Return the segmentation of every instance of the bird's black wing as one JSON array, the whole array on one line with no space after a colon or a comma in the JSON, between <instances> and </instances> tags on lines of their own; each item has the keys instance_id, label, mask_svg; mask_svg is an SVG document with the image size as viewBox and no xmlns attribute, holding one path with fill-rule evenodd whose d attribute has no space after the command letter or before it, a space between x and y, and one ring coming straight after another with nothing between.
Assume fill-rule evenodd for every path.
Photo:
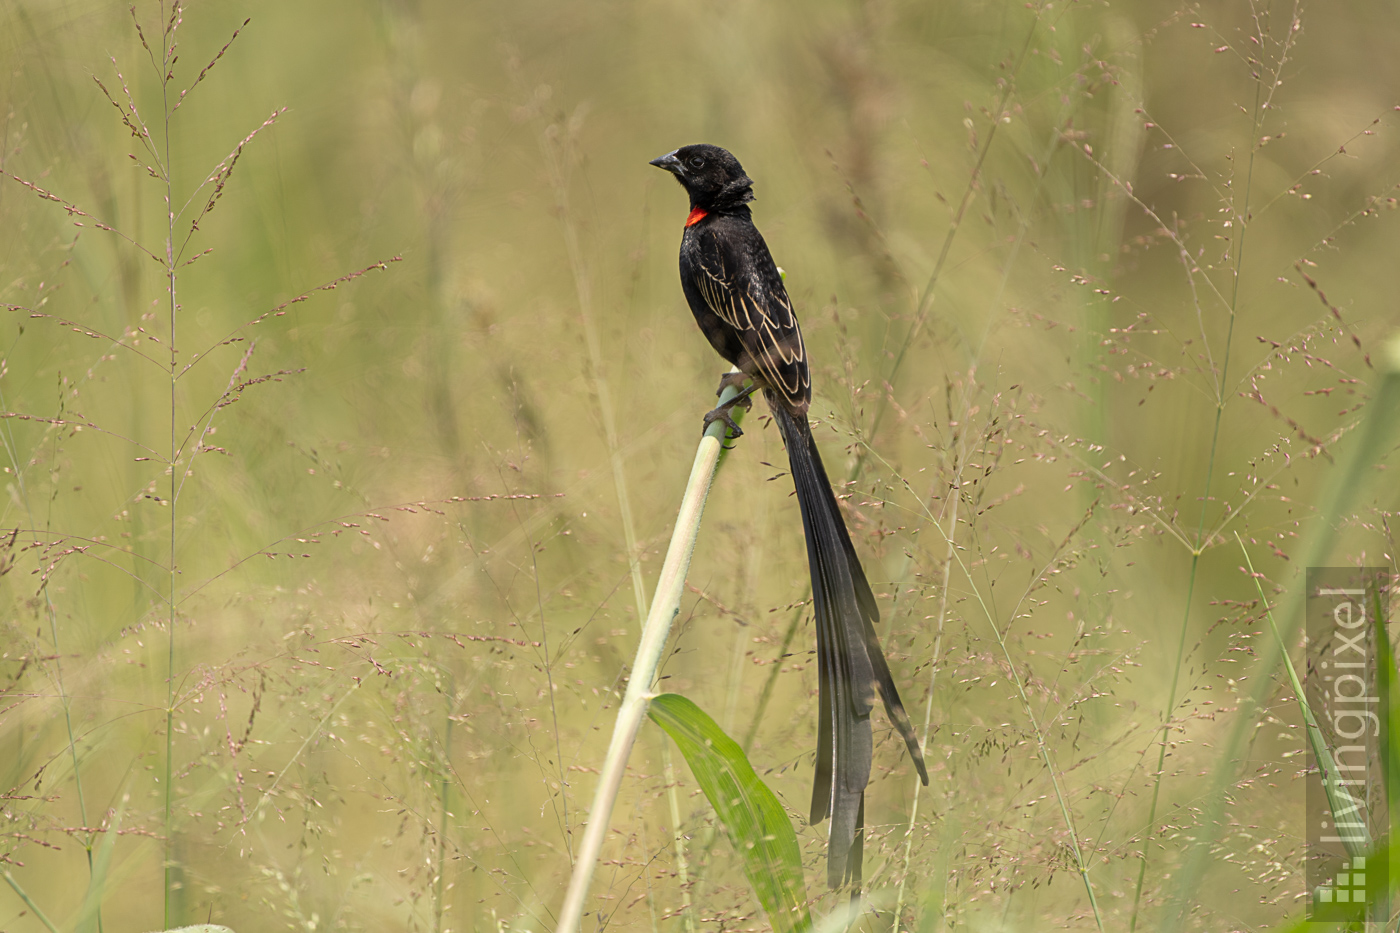
<instances>
[{"instance_id":1,"label":"bird's black wing","mask_svg":"<svg viewBox=\"0 0 1400 933\"><path fill-rule=\"evenodd\" d=\"M732 362L777 394L792 412L805 412L810 401L811 383L806 353L798 321L780 275L759 232L747 221L737 235L726 229L729 223L742 223L721 218L697 236L692 282L707 307L734 331L742 347L741 358Z\"/></svg>"}]
</instances>

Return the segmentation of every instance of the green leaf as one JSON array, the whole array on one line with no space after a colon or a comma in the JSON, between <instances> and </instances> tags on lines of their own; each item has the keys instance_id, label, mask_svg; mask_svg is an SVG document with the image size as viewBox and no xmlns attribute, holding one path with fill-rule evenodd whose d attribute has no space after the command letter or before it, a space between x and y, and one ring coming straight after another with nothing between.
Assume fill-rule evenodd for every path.
<instances>
[{"instance_id":1,"label":"green leaf","mask_svg":"<svg viewBox=\"0 0 1400 933\"><path fill-rule=\"evenodd\" d=\"M675 694L663 694L652 699L648 714L676 742L708 800L715 809L735 850L740 854L744 870L776 933L803 931L812 927L806 907L807 897L796 835L780 802L756 774L740 747L705 713L690 700Z\"/></svg>"}]
</instances>

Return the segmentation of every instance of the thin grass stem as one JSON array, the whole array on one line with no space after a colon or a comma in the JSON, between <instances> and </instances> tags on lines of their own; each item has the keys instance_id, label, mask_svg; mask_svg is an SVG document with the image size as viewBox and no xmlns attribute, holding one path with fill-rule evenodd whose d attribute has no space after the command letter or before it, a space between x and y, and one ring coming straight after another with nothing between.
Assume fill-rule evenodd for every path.
<instances>
[{"instance_id":1,"label":"thin grass stem","mask_svg":"<svg viewBox=\"0 0 1400 933\"><path fill-rule=\"evenodd\" d=\"M34 914L37 919L52 933L59 933L58 929L29 895L19 884L7 868L2 874L5 880L20 899Z\"/></svg>"},{"instance_id":2,"label":"thin grass stem","mask_svg":"<svg viewBox=\"0 0 1400 933\"><path fill-rule=\"evenodd\" d=\"M560 914L557 933L578 933L584 910L584 903L633 744L652 695L652 686L663 657L672 624L679 611L687 571L698 534L701 517L721 453L723 437L727 429L721 421L711 423L700 442L650 608L642 630L637 652L605 760L600 771L598 785ZM721 406L739 393L737 388L727 386L720 400Z\"/></svg>"},{"instance_id":3,"label":"thin grass stem","mask_svg":"<svg viewBox=\"0 0 1400 933\"><path fill-rule=\"evenodd\" d=\"M1175 709L1201 555L1210 543L1205 531L1218 452L1223 415L1228 397L1225 389L1238 313L1239 291L1246 239L1250 218L1250 199L1255 158L1258 148L1256 141L1264 121L1264 112L1261 106L1265 101L1262 84L1256 81L1250 153L1247 165L1243 198L1239 207L1231 212L1238 234L1233 252L1233 285L1230 296L1226 340L1215 387L1216 405L1196 536L1192 547L1187 589L1172 671L1172 678L1162 716L1163 721L1157 767L1153 777L1153 787L1141 860L1135 885L1128 933L1135 933L1146 872L1149 845L1155 833L1155 826L1173 713ZM1291 28L1276 73L1284 67L1293 35Z\"/></svg>"}]
</instances>

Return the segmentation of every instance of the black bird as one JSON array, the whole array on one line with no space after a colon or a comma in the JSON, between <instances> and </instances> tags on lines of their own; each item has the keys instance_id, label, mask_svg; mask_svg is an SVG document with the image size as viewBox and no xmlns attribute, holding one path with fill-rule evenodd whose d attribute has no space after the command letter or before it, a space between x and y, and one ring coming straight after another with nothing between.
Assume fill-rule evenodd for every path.
<instances>
[{"instance_id":1,"label":"black bird","mask_svg":"<svg viewBox=\"0 0 1400 933\"><path fill-rule=\"evenodd\" d=\"M729 411L735 403L750 406L749 393L761 388L786 445L804 526L816 615L820 715L811 822L832 818L828 849L828 879L830 887L860 883L864 824L864 797L872 762L871 714L877 690L891 721L900 732L925 786L929 781L919 745L873 628L879 617L875 599L852 544L806 418L811 398L811 376L799 324L780 274L751 216L752 182L734 156L720 147L701 144L682 147L649 163L673 173L691 199L680 249L680 275L684 293L700 328L718 353L743 373L725 375L720 391L735 379L753 382L736 400L707 414L704 423L723 420L734 438L741 434Z\"/></svg>"}]
</instances>

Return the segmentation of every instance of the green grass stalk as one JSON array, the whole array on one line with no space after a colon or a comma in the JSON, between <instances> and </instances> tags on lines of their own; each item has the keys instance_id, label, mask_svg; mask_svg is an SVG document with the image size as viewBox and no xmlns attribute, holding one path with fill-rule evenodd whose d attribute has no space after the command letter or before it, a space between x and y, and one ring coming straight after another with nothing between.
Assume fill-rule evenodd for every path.
<instances>
[{"instance_id":1,"label":"green grass stalk","mask_svg":"<svg viewBox=\"0 0 1400 933\"><path fill-rule=\"evenodd\" d=\"M909 350L921 330L931 308L936 287L967 211L980 188L983 167L1001 124L1001 118L1015 86L1015 78L1019 75L1029 53L1040 19L1043 6L1034 8L1034 16L1014 65L1003 85L986 135L958 206L951 221L933 269L924 287L917 296L913 321L905 335L888 373L882 382L892 387ZM888 396L883 393L867 435L874 437L888 408ZM853 476L859 473L864 457L864 447L857 455L852 471Z\"/></svg>"},{"instance_id":2,"label":"green grass stalk","mask_svg":"<svg viewBox=\"0 0 1400 933\"><path fill-rule=\"evenodd\" d=\"M1302 684L1290 657L1287 645L1284 641L1247 549L1236 531L1235 537L1257 590L1297 702L1307 735L1319 768L1320 776L1334 821L1342 822L1341 812L1354 806L1353 802L1341 800L1339 794L1343 780L1330 749L1306 698ZM1371 850L1372 842L1368 829L1363 823L1359 828L1364 837L1362 842L1349 834L1343 837L1343 843L1350 856L1365 856Z\"/></svg>"},{"instance_id":3,"label":"green grass stalk","mask_svg":"<svg viewBox=\"0 0 1400 933\"><path fill-rule=\"evenodd\" d=\"M40 922L52 933L59 933L58 929L29 895L19 884L8 869L3 871L3 876L6 882Z\"/></svg>"},{"instance_id":4,"label":"green grass stalk","mask_svg":"<svg viewBox=\"0 0 1400 933\"><path fill-rule=\"evenodd\" d=\"M1232 248L1232 280L1225 345L1214 387L1216 406L1196 537L1192 548L1187 590L1167 700L1163 708L1161 737L1157 767L1153 777L1153 788L1142 855L1135 885L1129 933L1136 931L1148 857L1148 845L1153 837L1173 713L1175 708L1201 555L1210 543L1205 531L1225 406L1232 394L1227 392L1226 383L1238 313L1239 289L1242 273L1244 251L1250 218L1250 201L1256 155L1261 144L1257 142L1263 127L1266 112L1291 47L1296 30L1290 29L1266 96L1262 74L1255 84L1256 95L1252 116L1252 132L1249 158L1246 170L1243 198L1238 207L1231 203L1231 215L1238 233ZM1292 22L1297 18L1296 4Z\"/></svg>"},{"instance_id":5,"label":"green grass stalk","mask_svg":"<svg viewBox=\"0 0 1400 933\"><path fill-rule=\"evenodd\" d=\"M449 690L445 692L449 700L444 730L443 759L439 766L440 770L438 784L439 817L437 831L436 861L433 891L434 932L441 933L444 910L443 899L447 841L451 825L450 797L452 785L451 759L453 728L453 707L456 696L455 685L449 677Z\"/></svg>"},{"instance_id":6,"label":"green grass stalk","mask_svg":"<svg viewBox=\"0 0 1400 933\"><path fill-rule=\"evenodd\" d=\"M810 598L810 583L809 583L787 628L775 659L770 666L770 670L760 694L754 713L741 746L747 756L750 749L769 702L782 666L781 661L788 653Z\"/></svg>"},{"instance_id":7,"label":"green grass stalk","mask_svg":"<svg viewBox=\"0 0 1400 933\"><path fill-rule=\"evenodd\" d=\"M650 608L641 632L639 644L598 784L561 912L557 933L578 933L587 893L629 757L652 694L652 686L664 654L672 623L677 615L707 496L718 464L726 427L718 420L710 425L700 442ZM719 400L721 404L738 394L736 389L729 386Z\"/></svg>"},{"instance_id":8,"label":"green grass stalk","mask_svg":"<svg viewBox=\"0 0 1400 933\"><path fill-rule=\"evenodd\" d=\"M90 826L87 816L84 788L72 718L72 698L66 688L59 638L58 613L47 581L43 587L44 606L53 646L54 677L58 695L63 711L67 747L72 767L80 817L84 827ZM37 530L33 508L18 454L18 444L9 423L5 425L4 443L10 462L20 500L24 505L31 529ZM90 879L93 871L94 835L90 832L83 838ZM0 390L0 406L9 409ZM39 568L43 568L43 558L39 556Z\"/></svg>"}]
</instances>

